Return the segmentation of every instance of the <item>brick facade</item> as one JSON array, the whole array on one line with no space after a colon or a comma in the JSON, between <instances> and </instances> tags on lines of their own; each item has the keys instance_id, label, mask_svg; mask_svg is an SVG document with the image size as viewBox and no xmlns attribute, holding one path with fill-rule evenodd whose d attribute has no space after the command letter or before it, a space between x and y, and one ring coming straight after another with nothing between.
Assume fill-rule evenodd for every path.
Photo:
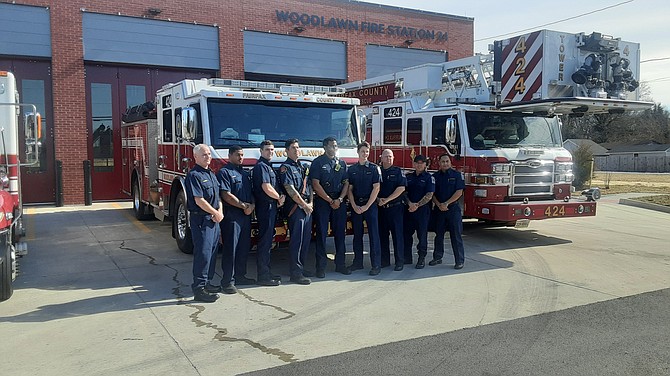
<instances>
[{"instance_id":1,"label":"brick facade","mask_svg":"<svg viewBox=\"0 0 670 376\"><path fill-rule=\"evenodd\" d=\"M473 55L474 25L471 18L433 13L347 0L209 0L170 2L149 0L15 0L15 4L49 7L51 17L52 69L55 157L63 162L63 188L65 204L79 204L84 202L83 161L88 159L88 136L85 75L82 39L82 12L102 13L219 26L220 76L228 78L244 78L243 30L250 30L344 41L347 47L347 69L349 81L364 79L366 67L365 51L366 43L407 48L406 40L412 39L411 48L448 51L449 61ZM279 22L275 11L322 16L327 20L332 17L370 23L446 32L449 36L446 41L370 32L305 25L303 31L297 32L291 22ZM148 13L149 8L161 9L160 14L154 16Z\"/></svg>"}]
</instances>

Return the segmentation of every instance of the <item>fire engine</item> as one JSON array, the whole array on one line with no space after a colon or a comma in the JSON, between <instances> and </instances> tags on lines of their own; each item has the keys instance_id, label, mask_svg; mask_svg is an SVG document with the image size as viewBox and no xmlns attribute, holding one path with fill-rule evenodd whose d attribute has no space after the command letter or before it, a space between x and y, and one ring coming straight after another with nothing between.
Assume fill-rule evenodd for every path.
<instances>
[{"instance_id":1,"label":"fire engine","mask_svg":"<svg viewBox=\"0 0 670 376\"><path fill-rule=\"evenodd\" d=\"M6 71L0 71L0 301L9 299L13 293L13 284L17 276L18 266L18 258L27 254L27 244L22 239L25 235L25 229L23 223L23 210L21 190L21 178L20 167L32 165L38 161L41 118L34 105L20 103L14 75ZM19 148L19 138L21 118L23 122L22 127L25 134L25 159Z\"/></svg>"},{"instance_id":2,"label":"fire engine","mask_svg":"<svg viewBox=\"0 0 670 376\"><path fill-rule=\"evenodd\" d=\"M296 138L300 141L302 162L307 164L323 153L322 140L330 134L337 139L340 158L350 165L357 161L356 145L361 139L357 110L358 99L334 96L345 92L342 88L311 85L302 85L215 78L198 80L186 80L166 85L156 93L156 106L149 104L137 106L126 112L122 129L123 173L123 190L132 197L134 214L139 219L150 217L172 221L172 233L180 250L186 253L193 253L184 185L185 174L194 166L192 147L200 143L209 144L213 158L210 167L215 172L227 162L228 148L237 144L244 149L244 168L251 169L260 157L260 142L270 140L277 145L271 162L276 169L286 158L283 146L287 139ZM275 243L288 240L286 221L280 217L275 228ZM257 228L252 223L252 237L257 237Z\"/></svg>"},{"instance_id":3,"label":"fire engine","mask_svg":"<svg viewBox=\"0 0 670 376\"><path fill-rule=\"evenodd\" d=\"M596 212L595 200L601 196L598 189L589 190L575 200L572 196L573 165L571 154L562 147L560 115L577 117L600 113L620 113L650 108L654 103L637 101L640 59L639 45L598 33L574 34L542 30L495 42L492 54L475 56L449 62L416 66L395 73L341 85L347 92L344 96L361 98L362 104L367 104L366 137L373 147L375 157L385 148L393 150L399 166L410 169L415 155L422 154L429 158L429 169L437 170L439 156L445 152L451 156L453 166L463 174L466 186L461 207L464 216L491 223L527 227L530 220L564 217L594 216Z\"/></svg>"}]
</instances>

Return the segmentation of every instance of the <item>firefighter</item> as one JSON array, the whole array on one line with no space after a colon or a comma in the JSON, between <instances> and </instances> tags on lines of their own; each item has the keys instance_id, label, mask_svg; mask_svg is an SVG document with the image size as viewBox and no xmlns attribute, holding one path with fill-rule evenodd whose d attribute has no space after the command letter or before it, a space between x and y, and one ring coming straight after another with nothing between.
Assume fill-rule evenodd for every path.
<instances>
[{"instance_id":1,"label":"firefighter","mask_svg":"<svg viewBox=\"0 0 670 376\"><path fill-rule=\"evenodd\" d=\"M407 181L406 199L408 208L405 213L404 242L405 258L411 260L412 253L413 238L415 231L418 239L417 249L418 251L418 258L415 269L423 269L425 266L425 258L427 253L428 233L428 226L430 215L430 205L435 189L434 178L426 171L427 163L426 157L422 155L417 155L413 161L415 171L411 172L406 175Z\"/></svg>"},{"instance_id":2,"label":"firefighter","mask_svg":"<svg viewBox=\"0 0 670 376\"><path fill-rule=\"evenodd\" d=\"M349 167L347 175L349 184L348 197L352 210L352 221L354 236L353 243L354 257L353 264L348 268L352 271L363 269L363 219L366 223L369 237L371 268L369 275L376 276L381 272L381 254L378 227L378 211L376 203L377 196L379 192L381 180L381 173L378 166L368 161L370 149L370 144L364 141L357 145L359 159L357 163Z\"/></svg>"},{"instance_id":3,"label":"firefighter","mask_svg":"<svg viewBox=\"0 0 670 376\"><path fill-rule=\"evenodd\" d=\"M400 168L393 165L394 159L394 154L389 148L382 151L381 162L381 175L382 179L377 203L379 207L379 224L381 255L381 266L385 267L390 265L390 249L389 234L392 238L393 242L395 265L394 271L399 271L403 270L403 266L408 260L403 249L404 245L403 235L403 219L404 207L403 196L406 187L407 181ZM409 263L412 264L410 251Z\"/></svg>"},{"instance_id":4,"label":"firefighter","mask_svg":"<svg viewBox=\"0 0 670 376\"><path fill-rule=\"evenodd\" d=\"M289 242L290 262L289 269L291 282L303 285L309 285L312 281L303 274L306 256L309 249L312 232L312 214L313 210L311 189L307 183L307 168L302 166L298 160L300 153L299 143L297 139L290 139L285 142L286 160L280 167L280 181L288 197L284 208L287 213L290 238Z\"/></svg>"},{"instance_id":5,"label":"firefighter","mask_svg":"<svg viewBox=\"0 0 670 376\"><path fill-rule=\"evenodd\" d=\"M452 168L450 156L446 153L440 156L439 161L440 169L433 174L435 182L435 193L432 200L438 210L435 211L435 223L436 231L433 258L429 263L430 266L441 264L444 253L444 237L445 231L449 231L451 243L455 261L454 268L459 269L463 268L464 262L464 248L462 238L462 218L461 209L458 202L463 193L465 186L461 173Z\"/></svg>"},{"instance_id":6,"label":"firefighter","mask_svg":"<svg viewBox=\"0 0 670 376\"><path fill-rule=\"evenodd\" d=\"M325 245L328 232L329 224L332 231L335 245L335 259L336 271L346 275L352 274L345 262L345 244L347 211L344 202L348 189L347 166L345 162L337 158L338 145L336 139L331 136L323 140L324 153L312 162L309 175L315 195L314 208L314 220L316 224L316 278L324 278L327 261Z\"/></svg>"},{"instance_id":7,"label":"firefighter","mask_svg":"<svg viewBox=\"0 0 670 376\"><path fill-rule=\"evenodd\" d=\"M219 186L215 174L208 168L211 161L211 153L209 147L204 144L198 144L192 149L196 165L187 174L185 183L187 196L187 207L189 211L189 221L193 244L193 281L192 288L194 295L194 300L204 302L214 302L219 298L218 294L208 292L205 288L214 275L216 258L216 251L219 241L220 235L218 223L222 221L223 217L222 206L219 199Z\"/></svg>"},{"instance_id":8,"label":"firefighter","mask_svg":"<svg viewBox=\"0 0 670 376\"><path fill-rule=\"evenodd\" d=\"M253 193L256 205L255 210L259 228L259 238L257 246L257 284L264 286L277 286L281 284L281 280L280 276L272 274L270 268L270 253L274 236L274 231L276 219L277 209L284 204L285 197L280 193L277 176L270 163L274 150L274 146L272 142L268 140L263 140L260 146L261 156L252 171L252 177Z\"/></svg>"},{"instance_id":9,"label":"firefighter","mask_svg":"<svg viewBox=\"0 0 670 376\"><path fill-rule=\"evenodd\" d=\"M224 293L233 294L237 292L236 285L246 285L255 284L256 280L246 277L248 256L251 245L251 215L255 206L251 187L252 183L249 172L242 168L244 153L241 146L236 145L229 148L228 157L228 164L219 170L217 176L220 186L220 193L225 209L225 216L221 224L221 230L223 242L222 251L222 265L223 273L221 289Z\"/></svg>"}]
</instances>

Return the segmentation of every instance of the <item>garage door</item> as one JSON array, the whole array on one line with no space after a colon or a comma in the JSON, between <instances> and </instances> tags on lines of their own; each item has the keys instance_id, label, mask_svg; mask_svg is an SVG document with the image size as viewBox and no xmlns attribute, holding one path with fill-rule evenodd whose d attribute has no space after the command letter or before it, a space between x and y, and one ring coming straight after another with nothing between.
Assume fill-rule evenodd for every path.
<instances>
[{"instance_id":1,"label":"garage door","mask_svg":"<svg viewBox=\"0 0 670 376\"><path fill-rule=\"evenodd\" d=\"M369 78L396 72L408 67L414 66L427 63L439 63L447 61L447 53L444 51L435 51L373 45L370 44L366 46L366 78Z\"/></svg>"},{"instance_id":2,"label":"garage door","mask_svg":"<svg viewBox=\"0 0 670 376\"><path fill-rule=\"evenodd\" d=\"M120 16L91 13L83 13L84 60L95 62L107 62L137 64L160 66L219 70L218 28L211 26L207 26Z\"/></svg>"},{"instance_id":3,"label":"garage door","mask_svg":"<svg viewBox=\"0 0 670 376\"><path fill-rule=\"evenodd\" d=\"M244 68L246 73L295 77L303 77L336 80L344 82L346 78L346 47L344 42L311 38L265 33L250 31L244 31Z\"/></svg>"},{"instance_id":4,"label":"garage door","mask_svg":"<svg viewBox=\"0 0 670 376\"><path fill-rule=\"evenodd\" d=\"M51 57L50 21L48 9L41 7L37 7L0 3L0 55L24 56L37 57Z\"/></svg>"}]
</instances>

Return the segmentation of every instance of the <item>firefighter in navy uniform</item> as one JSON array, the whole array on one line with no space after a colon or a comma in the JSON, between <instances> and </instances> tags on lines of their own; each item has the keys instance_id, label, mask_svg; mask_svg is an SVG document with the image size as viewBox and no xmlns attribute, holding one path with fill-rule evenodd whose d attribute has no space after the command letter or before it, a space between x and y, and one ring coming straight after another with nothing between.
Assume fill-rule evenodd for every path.
<instances>
[{"instance_id":1,"label":"firefighter in navy uniform","mask_svg":"<svg viewBox=\"0 0 670 376\"><path fill-rule=\"evenodd\" d=\"M376 203L381 181L381 174L378 166L368 161L370 146L366 141L359 143L357 148L359 159L357 163L349 167L347 175L349 184L348 195L352 210L352 221L354 236L353 241L354 259L352 265L348 268L352 271L363 269L363 220L367 224L370 248L371 269L369 275L376 276L381 272L381 254L378 227L378 211Z\"/></svg>"},{"instance_id":2,"label":"firefighter in navy uniform","mask_svg":"<svg viewBox=\"0 0 670 376\"><path fill-rule=\"evenodd\" d=\"M220 240L219 223L223 218L222 206L219 199L219 185L215 175L209 168L211 160L211 153L209 147L204 144L198 144L192 149L196 165L188 173L185 180L185 184L187 196L187 208L189 212L189 221L193 244L193 281L192 288L194 295L194 300L204 302L215 302L219 296L214 292L208 292L205 288L210 286L208 282L213 278L215 272L216 252Z\"/></svg>"},{"instance_id":3,"label":"firefighter in navy uniform","mask_svg":"<svg viewBox=\"0 0 670 376\"><path fill-rule=\"evenodd\" d=\"M250 173L242 168L244 153L242 147L237 145L229 148L228 158L229 163L218 171L217 176L220 186L220 194L225 207L225 216L221 224L221 231L223 240L222 265L223 274L221 286L223 293L232 294L237 292L236 285L244 285L255 284L256 280L246 277L248 256L251 245L251 215L255 206L252 191L252 185Z\"/></svg>"},{"instance_id":4,"label":"firefighter in navy uniform","mask_svg":"<svg viewBox=\"0 0 670 376\"><path fill-rule=\"evenodd\" d=\"M301 165L298 159L300 152L298 139L288 139L285 144L287 158L280 168L279 179L287 195L286 205L284 209L287 213L290 239L289 240L290 262L289 269L291 282L304 285L310 284L311 280L304 275L304 266L312 235L312 196L311 189L307 183L307 169Z\"/></svg>"},{"instance_id":5,"label":"firefighter in navy uniform","mask_svg":"<svg viewBox=\"0 0 670 376\"><path fill-rule=\"evenodd\" d=\"M410 250L409 257L405 255L404 247L403 218L404 208L403 195L405 191L407 181L400 168L393 165L394 159L393 152L389 149L383 150L381 158L382 162L381 170L382 180L378 197L379 215L379 225L381 256L381 266L385 267L390 265L390 248L389 235L391 235L393 242L395 267L394 271L401 271L405 263L412 263Z\"/></svg>"},{"instance_id":6,"label":"firefighter in navy uniform","mask_svg":"<svg viewBox=\"0 0 670 376\"><path fill-rule=\"evenodd\" d=\"M336 154L338 147L336 139L331 136L323 140L324 153L313 161L310 167L309 177L312 183L312 187L315 194L314 209L314 220L316 224L316 277L325 278L325 269L327 264L326 247L326 240L330 223L335 245L335 259L336 271L346 275L351 274L351 272L345 263L346 251L345 245L347 208L344 199L348 191L347 166L345 162L337 158Z\"/></svg>"},{"instance_id":7,"label":"firefighter in navy uniform","mask_svg":"<svg viewBox=\"0 0 670 376\"><path fill-rule=\"evenodd\" d=\"M421 269L425 267L425 258L427 253L428 233L428 225L430 217L430 205L435 189L434 178L426 171L427 163L426 156L418 155L413 159L415 172L411 172L406 175L407 180L406 199L408 208L405 214L404 241L405 258L412 259L412 249L414 232L416 232L418 240L417 248L418 252L418 260L414 268Z\"/></svg>"},{"instance_id":8,"label":"firefighter in navy uniform","mask_svg":"<svg viewBox=\"0 0 670 376\"><path fill-rule=\"evenodd\" d=\"M277 209L284 204L285 197L280 192L276 174L270 163L274 150L274 146L272 142L268 140L263 140L260 145L261 156L252 171L252 177L253 193L256 204L256 213L259 229L259 238L257 246L257 284L264 286L277 286L281 284L281 280L280 276L271 274L270 263L270 255L274 233Z\"/></svg>"},{"instance_id":9,"label":"firefighter in navy uniform","mask_svg":"<svg viewBox=\"0 0 670 376\"><path fill-rule=\"evenodd\" d=\"M463 193L465 186L461 173L452 168L451 161L448 154L442 154L439 159L440 169L433 174L435 181L435 193L432 199L438 210L436 210L435 223L436 231L433 258L429 263L430 266L441 264L444 253L444 238L445 230L450 231L450 239L455 261L454 268L459 269L463 268L464 262L464 248L462 238L462 215L460 206L458 202Z\"/></svg>"}]
</instances>

